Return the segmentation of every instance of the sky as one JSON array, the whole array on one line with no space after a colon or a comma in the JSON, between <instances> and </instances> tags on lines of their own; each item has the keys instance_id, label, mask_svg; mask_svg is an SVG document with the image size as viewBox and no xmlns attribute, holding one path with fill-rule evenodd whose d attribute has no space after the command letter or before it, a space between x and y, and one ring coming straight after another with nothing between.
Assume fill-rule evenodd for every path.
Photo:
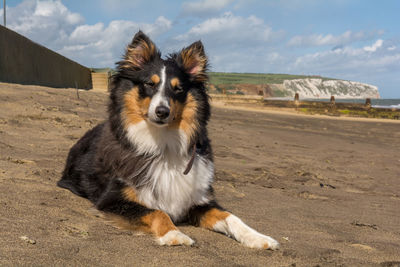
<instances>
[{"instance_id":1,"label":"sky","mask_svg":"<svg viewBox=\"0 0 400 267\"><path fill-rule=\"evenodd\" d=\"M125 48L137 31L141 29L153 40L164 55L177 51L198 40L203 42L208 56L211 71L227 72L280 73L321 76L362 82L378 86L382 98L400 98L400 0L328 0L197 0L193 1L129 0L6 0L7 27L87 67L114 67L115 62L121 59ZM1 2L0 22L3 23L3 7Z\"/></svg>"}]
</instances>

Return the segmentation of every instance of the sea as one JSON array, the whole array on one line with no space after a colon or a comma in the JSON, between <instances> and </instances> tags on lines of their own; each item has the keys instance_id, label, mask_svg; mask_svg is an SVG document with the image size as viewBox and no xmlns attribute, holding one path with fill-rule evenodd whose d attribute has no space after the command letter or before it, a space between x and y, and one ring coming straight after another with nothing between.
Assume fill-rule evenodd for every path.
<instances>
[{"instance_id":1,"label":"sea","mask_svg":"<svg viewBox=\"0 0 400 267\"><path fill-rule=\"evenodd\" d=\"M371 106L375 108L398 109L400 109L400 99L371 99ZM337 103L360 103L364 104L366 101L366 99L344 99L336 98L335 101ZM300 101L317 101L328 102L331 100L329 99L324 99L320 98L316 99L308 98L310 99L301 99L300 97ZM289 98L267 98L269 99L292 100L294 100L292 98L288 99Z\"/></svg>"}]
</instances>

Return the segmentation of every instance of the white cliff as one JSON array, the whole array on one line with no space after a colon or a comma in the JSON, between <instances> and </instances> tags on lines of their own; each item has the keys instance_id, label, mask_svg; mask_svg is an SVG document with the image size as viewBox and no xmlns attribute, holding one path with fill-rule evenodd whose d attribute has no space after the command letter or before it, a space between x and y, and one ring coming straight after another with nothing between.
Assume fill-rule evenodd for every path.
<instances>
[{"instance_id":1,"label":"white cliff","mask_svg":"<svg viewBox=\"0 0 400 267\"><path fill-rule=\"evenodd\" d=\"M299 93L300 98L329 98L333 95L336 98L380 98L378 88L375 86L358 82L347 81L343 80L327 80L316 78L309 78L305 79L284 80L282 89L286 90L285 95L290 97L294 97L295 93Z\"/></svg>"}]
</instances>

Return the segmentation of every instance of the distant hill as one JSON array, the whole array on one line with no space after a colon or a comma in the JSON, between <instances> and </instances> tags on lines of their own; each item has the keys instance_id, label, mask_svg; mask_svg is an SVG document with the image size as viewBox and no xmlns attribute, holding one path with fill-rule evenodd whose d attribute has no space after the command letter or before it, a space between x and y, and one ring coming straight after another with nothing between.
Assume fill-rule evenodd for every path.
<instances>
[{"instance_id":1,"label":"distant hill","mask_svg":"<svg viewBox=\"0 0 400 267\"><path fill-rule=\"evenodd\" d=\"M294 75L286 74L268 74L246 73L232 73L210 72L210 91L214 93L239 94L250 95L262 95L266 97L294 97L295 93L298 92L301 98L329 98L333 95L337 98L379 98L379 92L377 87L372 85L356 82L336 79L318 76Z\"/></svg>"},{"instance_id":2,"label":"distant hill","mask_svg":"<svg viewBox=\"0 0 400 267\"><path fill-rule=\"evenodd\" d=\"M300 79L313 78L320 78L326 80L335 80L331 78L327 78L319 76L294 75L288 74L272 74L266 73L268 74L258 73L235 73L213 72L209 72L210 83L215 85L228 84L282 84L286 80Z\"/></svg>"}]
</instances>

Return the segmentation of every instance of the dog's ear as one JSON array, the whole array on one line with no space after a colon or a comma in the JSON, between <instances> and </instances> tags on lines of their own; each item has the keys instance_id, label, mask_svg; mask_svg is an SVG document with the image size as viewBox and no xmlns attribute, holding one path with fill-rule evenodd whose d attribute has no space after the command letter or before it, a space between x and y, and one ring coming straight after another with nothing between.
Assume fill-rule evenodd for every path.
<instances>
[{"instance_id":1,"label":"dog's ear","mask_svg":"<svg viewBox=\"0 0 400 267\"><path fill-rule=\"evenodd\" d=\"M208 79L207 73L208 61L207 57L205 53L203 45L200 40L192 44L188 47L184 48L177 56L176 60L178 64L190 77L191 81L202 82L206 82Z\"/></svg>"},{"instance_id":2,"label":"dog's ear","mask_svg":"<svg viewBox=\"0 0 400 267\"><path fill-rule=\"evenodd\" d=\"M141 31L136 33L131 43L127 46L125 54L122 61L118 62L120 68L131 68L135 70L140 70L145 64L154 60L157 56L160 57L160 54L155 45L150 39L150 38Z\"/></svg>"}]
</instances>

